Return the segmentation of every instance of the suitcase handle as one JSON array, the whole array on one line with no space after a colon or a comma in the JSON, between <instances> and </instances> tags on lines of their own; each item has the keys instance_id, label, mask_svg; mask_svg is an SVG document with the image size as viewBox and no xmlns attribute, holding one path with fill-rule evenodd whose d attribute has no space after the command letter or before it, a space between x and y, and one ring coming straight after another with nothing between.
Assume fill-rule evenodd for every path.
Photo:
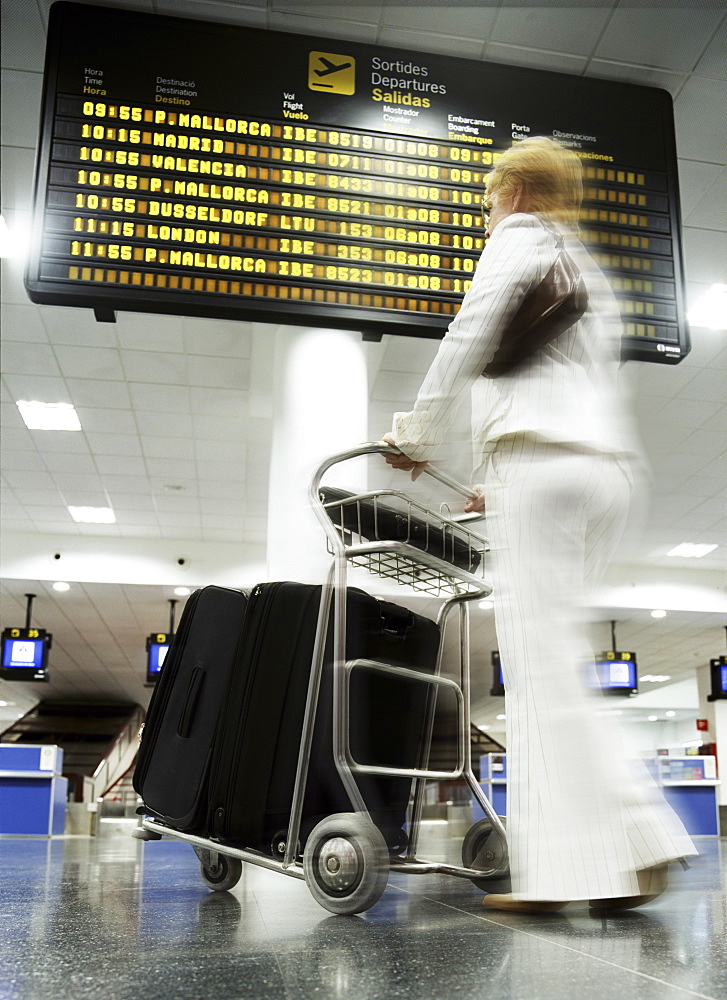
<instances>
[{"instance_id":1,"label":"suitcase handle","mask_svg":"<svg viewBox=\"0 0 727 1000\"><path fill-rule=\"evenodd\" d=\"M191 731L206 673L202 668L196 667L193 672L190 680L184 709L181 715L177 731L178 735L184 739L190 736Z\"/></svg>"},{"instance_id":2,"label":"suitcase handle","mask_svg":"<svg viewBox=\"0 0 727 1000\"><path fill-rule=\"evenodd\" d=\"M383 603L380 610L382 633L386 638L395 642L405 642L408 631L415 626L415 617L412 612L387 603Z\"/></svg>"}]
</instances>

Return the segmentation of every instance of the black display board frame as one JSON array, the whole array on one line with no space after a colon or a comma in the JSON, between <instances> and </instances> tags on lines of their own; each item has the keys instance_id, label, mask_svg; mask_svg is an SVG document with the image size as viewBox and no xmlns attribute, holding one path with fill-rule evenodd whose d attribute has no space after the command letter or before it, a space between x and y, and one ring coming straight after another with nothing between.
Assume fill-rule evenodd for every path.
<instances>
[{"instance_id":1,"label":"black display board frame","mask_svg":"<svg viewBox=\"0 0 727 1000\"><path fill-rule=\"evenodd\" d=\"M512 140L530 134L552 134L576 150L587 170L582 237L613 283L624 312L623 356L637 360L677 364L691 349L685 313L679 198L672 102L669 93L652 88L384 47L60 1L51 7L36 177L34 229L25 287L34 303L91 307L102 320L121 310L355 329L376 340L384 333L441 337L458 308L482 246L477 219L483 176ZM223 122L255 121L279 128L280 137L207 129L209 137L232 140L233 154L210 154L206 162L264 179L225 187L267 197L313 199L298 215L267 208L256 217L277 218L278 229L244 222L221 232L223 238L249 241L239 254L160 240L147 216L57 204L51 198L84 199L86 191L150 206L150 198L116 185L142 176L147 184L183 184L179 170L151 166L156 135L180 136L182 115ZM132 171L116 160L106 174L89 161L83 188L77 156L126 156L135 151L121 140L120 108L142 108L172 117L149 125L148 167ZM88 133L111 128L106 112L114 108L114 140L73 138L79 103L107 109L88 116ZM295 187L295 167L246 154L264 146L270 157L294 153L319 159L299 169L302 186ZM112 225L114 220L137 225L130 237L69 232L68 225ZM199 212L201 195L173 195L168 204ZM284 218L322 225L319 232L280 230ZM333 183L374 185L370 194L324 188ZM166 229L221 234L205 221ZM200 158L167 150L186 172ZM167 255L137 262L118 259L121 252ZM224 261L253 273L222 277ZM451 243L424 245L411 238L418 234L433 241L444 235ZM327 79L337 80L338 94L316 91ZM357 166L341 170L339 153L357 159ZM394 215L429 211L424 222ZM425 200L436 190L451 203ZM374 235L350 236L364 224ZM439 149L437 157L408 150ZM352 138L367 145L345 151ZM382 210L379 221L361 208ZM257 266L273 269L257 279ZM190 66L193 39L198 62ZM188 53L174 62L175 47ZM285 139L299 132L315 138ZM241 208L255 216L254 202Z\"/></svg>"}]
</instances>

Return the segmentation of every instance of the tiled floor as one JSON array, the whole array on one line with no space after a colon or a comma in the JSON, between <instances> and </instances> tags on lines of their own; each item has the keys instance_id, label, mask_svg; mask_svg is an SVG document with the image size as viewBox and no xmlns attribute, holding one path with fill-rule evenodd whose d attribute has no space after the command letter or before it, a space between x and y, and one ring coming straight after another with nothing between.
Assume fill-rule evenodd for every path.
<instances>
[{"instance_id":1,"label":"tiled floor","mask_svg":"<svg viewBox=\"0 0 727 1000\"><path fill-rule=\"evenodd\" d=\"M300 1000L375 1000L485 1000L581 1000L680 1000L691 997L727 999L727 840L700 840L701 855L688 872L674 869L671 892L645 908L602 919L577 906L545 917L495 914L481 908L482 894L467 882L442 876L393 876L380 902L362 916L336 917L319 908L302 881L247 866L233 892L208 892L200 877L197 859L189 846L167 840L143 844L131 838L129 823L107 820L97 838L70 837L53 840L0 839L0 1000ZM429 830L430 846L436 852L439 831Z\"/></svg>"}]
</instances>

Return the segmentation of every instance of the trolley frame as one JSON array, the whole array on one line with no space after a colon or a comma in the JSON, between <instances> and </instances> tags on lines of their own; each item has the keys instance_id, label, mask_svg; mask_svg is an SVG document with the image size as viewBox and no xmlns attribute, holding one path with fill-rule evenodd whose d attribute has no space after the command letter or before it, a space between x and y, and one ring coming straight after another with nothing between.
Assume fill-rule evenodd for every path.
<instances>
[{"instance_id":1,"label":"trolley frame","mask_svg":"<svg viewBox=\"0 0 727 1000\"><path fill-rule=\"evenodd\" d=\"M410 833L406 858L390 860L390 870L410 874L445 874L472 880L495 878L504 874L502 862L488 871L416 858L426 780L463 778L492 826L506 858L508 845L504 826L477 781L472 770L470 731L470 678L469 603L491 595L491 584L429 551L413 546L407 541L373 540L346 545L342 515L340 529L329 515L328 509L383 497L396 497L426 517L432 527L451 534L452 539L470 536L461 524L427 509L396 490L377 490L326 503L319 497L322 478L332 466L364 455L400 455L395 447L382 441L366 443L327 458L315 470L308 488L308 500L325 533L333 559L322 589L291 811L283 859L277 859L251 849L236 848L217 841L173 829L155 818L142 815L135 836L143 840L167 837L189 843L198 854L223 855L298 878L306 878L297 850L331 607L333 612L333 745L335 764L355 812L372 821L355 779L356 773L412 777L414 789L409 822ZM453 692L457 702L457 767L451 771L438 771L427 768L391 768L361 764L353 759L349 741L349 682L354 669L365 669L409 679ZM452 594L440 606L437 621L442 637L451 612L459 610L459 682L441 676L443 642L440 646L434 675L363 658L346 662L346 598L348 564L365 565L374 574L415 585L422 573L425 581L418 589ZM476 496L472 490L440 470L427 465L424 472L466 498ZM434 719L434 706L427 720L427 748L431 741ZM479 537L477 551L487 546L487 540Z\"/></svg>"}]
</instances>

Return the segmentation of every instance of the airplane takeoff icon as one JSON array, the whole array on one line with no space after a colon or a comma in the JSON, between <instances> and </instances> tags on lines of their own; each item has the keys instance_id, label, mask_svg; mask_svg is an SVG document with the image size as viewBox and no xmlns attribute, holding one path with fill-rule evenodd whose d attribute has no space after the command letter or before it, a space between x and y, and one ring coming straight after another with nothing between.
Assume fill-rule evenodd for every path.
<instances>
[{"instance_id":1,"label":"airplane takeoff icon","mask_svg":"<svg viewBox=\"0 0 727 1000\"><path fill-rule=\"evenodd\" d=\"M328 59L321 55L319 60L327 67L324 70L316 69L315 73L319 78L351 67L352 63L349 61L336 65L329 61Z\"/></svg>"},{"instance_id":2,"label":"airplane takeoff icon","mask_svg":"<svg viewBox=\"0 0 727 1000\"><path fill-rule=\"evenodd\" d=\"M309 55L308 76L308 88L315 91L326 91L334 94L351 95L355 94L355 68L356 60L352 57L345 54L317 51L311 51Z\"/></svg>"}]
</instances>

